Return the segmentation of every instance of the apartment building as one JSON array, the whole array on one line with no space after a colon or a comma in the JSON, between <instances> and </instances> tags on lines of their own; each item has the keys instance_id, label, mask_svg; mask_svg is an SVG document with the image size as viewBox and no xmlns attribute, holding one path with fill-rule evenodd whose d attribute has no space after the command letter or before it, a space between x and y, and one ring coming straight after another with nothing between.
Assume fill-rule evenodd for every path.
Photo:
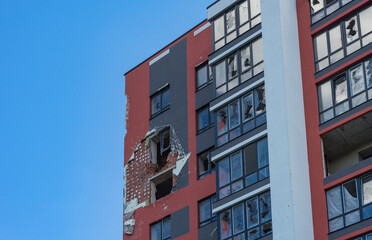
<instances>
[{"instance_id":1,"label":"apartment building","mask_svg":"<svg viewBox=\"0 0 372 240\"><path fill-rule=\"evenodd\" d=\"M124 239L158 240L173 239L219 239L223 240L250 239L300 240L315 239L372 239L372 97L372 3L367 0L218 0L207 8L207 19L125 74L127 105L124 162Z\"/></svg>"}]
</instances>

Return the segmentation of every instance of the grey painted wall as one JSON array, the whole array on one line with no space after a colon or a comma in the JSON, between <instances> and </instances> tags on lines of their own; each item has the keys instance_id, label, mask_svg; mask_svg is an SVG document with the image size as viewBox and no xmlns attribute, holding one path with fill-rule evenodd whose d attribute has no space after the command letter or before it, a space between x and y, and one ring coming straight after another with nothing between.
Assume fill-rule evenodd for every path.
<instances>
[{"instance_id":1,"label":"grey painted wall","mask_svg":"<svg viewBox=\"0 0 372 240\"><path fill-rule=\"evenodd\" d=\"M174 129L186 154L188 151L188 125L187 102L187 65L186 42L185 38L170 49L169 53L151 65L150 66L149 94L150 96L157 92L159 88L163 87L165 84L169 83L170 95L170 108L167 110L150 119L150 129L170 124Z\"/></svg>"},{"instance_id":2,"label":"grey painted wall","mask_svg":"<svg viewBox=\"0 0 372 240\"><path fill-rule=\"evenodd\" d=\"M171 233L172 239L174 239L185 234L189 232L189 206L186 207L181 209L171 214Z\"/></svg>"}]
</instances>

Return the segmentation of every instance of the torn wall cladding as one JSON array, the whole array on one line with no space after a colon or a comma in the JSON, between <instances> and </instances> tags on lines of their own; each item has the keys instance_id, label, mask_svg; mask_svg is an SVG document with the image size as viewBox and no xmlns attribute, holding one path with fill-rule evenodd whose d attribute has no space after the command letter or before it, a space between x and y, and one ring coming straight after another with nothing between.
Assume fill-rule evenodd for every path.
<instances>
[{"instance_id":1,"label":"torn wall cladding","mask_svg":"<svg viewBox=\"0 0 372 240\"><path fill-rule=\"evenodd\" d=\"M125 234L132 234L135 222L130 220L134 220L133 212L140 207L144 207L166 196L179 189L188 185L188 169L187 165L190 154L185 153L177 137L175 132L171 126L166 126L149 131L137 146L128 162L124 168L124 179L125 183L124 194L124 212L125 216L129 215L128 219L124 223Z\"/></svg>"}]
</instances>

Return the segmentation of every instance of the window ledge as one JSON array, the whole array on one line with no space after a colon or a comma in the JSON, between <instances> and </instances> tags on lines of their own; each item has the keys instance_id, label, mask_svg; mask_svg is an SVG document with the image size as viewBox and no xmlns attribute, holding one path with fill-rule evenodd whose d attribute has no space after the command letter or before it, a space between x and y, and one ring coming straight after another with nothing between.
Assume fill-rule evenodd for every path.
<instances>
[{"instance_id":1,"label":"window ledge","mask_svg":"<svg viewBox=\"0 0 372 240\"><path fill-rule=\"evenodd\" d=\"M150 116L150 120L165 112L170 109L170 106L167 107L154 114Z\"/></svg>"},{"instance_id":2,"label":"window ledge","mask_svg":"<svg viewBox=\"0 0 372 240\"><path fill-rule=\"evenodd\" d=\"M176 168L176 165L174 165L172 166L161 172L160 172L157 174L149 178L148 181L149 182L159 178L163 175Z\"/></svg>"}]
</instances>

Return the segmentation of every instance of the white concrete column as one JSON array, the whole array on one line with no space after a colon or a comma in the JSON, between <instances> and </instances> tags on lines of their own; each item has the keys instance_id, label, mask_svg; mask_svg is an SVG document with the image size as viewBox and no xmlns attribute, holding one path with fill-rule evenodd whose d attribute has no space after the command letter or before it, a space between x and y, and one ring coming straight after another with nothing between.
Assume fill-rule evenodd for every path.
<instances>
[{"instance_id":1,"label":"white concrete column","mask_svg":"<svg viewBox=\"0 0 372 240\"><path fill-rule=\"evenodd\" d=\"M269 148L271 192L273 225L274 240L314 240L313 229L308 166L307 150L302 83L297 20L296 5L296 0L261 0L264 63L267 109L268 138Z\"/></svg>"}]
</instances>

